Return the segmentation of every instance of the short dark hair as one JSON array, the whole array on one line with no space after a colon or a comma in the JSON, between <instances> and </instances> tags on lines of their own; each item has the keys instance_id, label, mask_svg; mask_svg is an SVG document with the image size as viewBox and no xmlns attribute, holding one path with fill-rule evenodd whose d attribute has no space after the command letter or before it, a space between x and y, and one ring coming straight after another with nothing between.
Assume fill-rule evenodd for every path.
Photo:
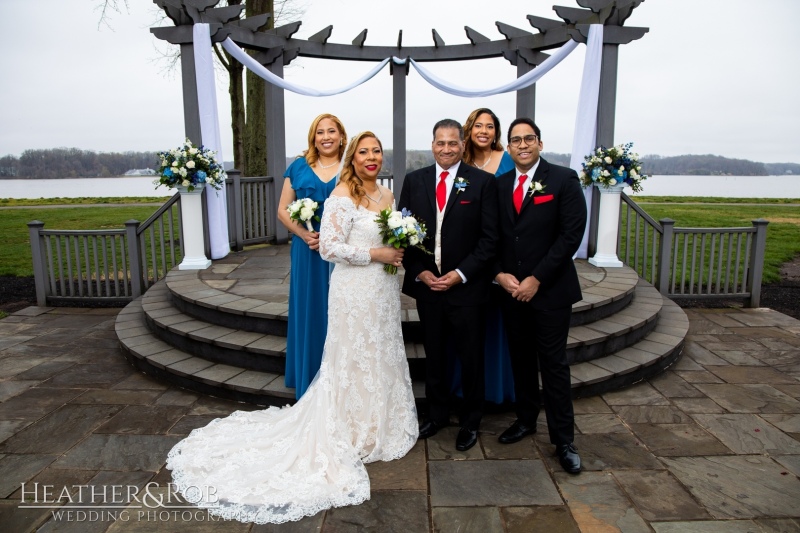
<instances>
[{"instance_id":1,"label":"short dark hair","mask_svg":"<svg viewBox=\"0 0 800 533\"><path fill-rule=\"evenodd\" d=\"M435 124L433 128L433 135L434 139L438 129L446 129L453 128L458 130L460 140L463 141L464 139L464 134L462 125L457 121L453 119L442 119Z\"/></svg>"},{"instance_id":2,"label":"short dark hair","mask_svg":"<svg viewBox=\"0 0 800 533\"><path fill-rule=\"evenodd\" d=\"M539 128L532 119L525 117L519 117L514 120L510 125L508 131L507 139L510 144L511 132L516 125L522 124L526 124L530 126L534 131L540 142L542 140L541 133Z\"/></svg>"}]
</instances>

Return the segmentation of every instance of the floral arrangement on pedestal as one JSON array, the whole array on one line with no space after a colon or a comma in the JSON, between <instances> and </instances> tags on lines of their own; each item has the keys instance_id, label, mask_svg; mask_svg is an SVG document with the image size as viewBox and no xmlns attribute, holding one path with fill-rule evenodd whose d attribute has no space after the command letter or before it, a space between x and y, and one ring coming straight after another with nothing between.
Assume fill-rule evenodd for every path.
<instances>
[{"instance_id":1,"label":"floral arrangement on pedestal","mask_svg":"<svg viewBox=\"0 0 800 533\"><path fill-rule=\"evenodd\" d=\"M579 177L584 187L595 185L607 188L615 186L630 186L633 192L642 192L641 182L648 178L641 172L641 164L639 160L639 155L631 150L633 143L629 143L617 145L610 148L600 147L594 152L586 156Z\"/></svg>"},{"instance_id":2,"label":"floral arrangement on pedestal","mask_svg":"<svg viewBox=\"0 0 800 533\"><path fill-rule=\"evenodd\" d=\"M225 179L225 173L221 165L215 160L215 152L201 146L197 147L187 138L185 143L178 148L167 151L159 152L160 166L158 170L159 178L153 182L156 188L162 185L169 187L185 187L189 193L196 188L201 188L208 184L216 189L221 189Z\"/></svg>"}]
</instances>

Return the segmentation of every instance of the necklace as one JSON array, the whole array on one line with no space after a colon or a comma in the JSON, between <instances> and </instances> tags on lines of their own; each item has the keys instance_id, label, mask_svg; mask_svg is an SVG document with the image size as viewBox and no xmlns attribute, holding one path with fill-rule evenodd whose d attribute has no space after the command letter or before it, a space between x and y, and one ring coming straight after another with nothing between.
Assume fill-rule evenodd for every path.
<instances>
[{"instance_id":1,"label":"necklace","mask_svg":"<svg viewBox=\"0 0 800 533\"><path fill-rule=\"evenodd\" d=\"M319 167L322 169L327 169L339 164L340 162L340 160L338 160L333 163L329 165L323 165L321 162L321 160L318 160Z\"/></svg>"},{"instance_id":2,"label":"necklace","mask_svg":"<svg viewBox=\"0 0 800 533\"><path fill-rule=\"evenodd\" d=\"M476 168L483 170L489 163L492 159L492 155L490 152L490 154L486 160L485 160L484 164L479 166L476 163Z\"/></svg>"},{"instance_id":3,"label":"necklace","mask_svg":"<svg viewBox=\"0 0 800 533\"><path fill-rule=\"evenodd\" d=\"M382 192L378 186L378 191L379 195L377 200L366 193L365 189L364 193L366 197L377 205L379 205L380 201L383 197Z\"/></svg>"}]
</instances>

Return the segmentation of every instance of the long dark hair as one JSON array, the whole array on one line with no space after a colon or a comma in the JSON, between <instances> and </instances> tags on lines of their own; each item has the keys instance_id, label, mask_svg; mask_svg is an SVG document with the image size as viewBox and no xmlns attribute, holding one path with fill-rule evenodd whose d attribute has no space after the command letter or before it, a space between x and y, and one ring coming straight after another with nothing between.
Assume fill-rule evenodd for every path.
<instances>
[{"instance_id":1,"label":"long dark hair","mask_svg":"<svg viewBox=\"0 0 800 533\"><path fill-rule=\"evenodd\" d=\"M485 114L490 115L495 127L495 137L492 143L491 147L493 151L503 151L503 146L501 140L502 133L499 119L494 112L487 108L479 108L470 113L464 125L463 129L465 141L465 150L463 159L466 164L473 165L475 158L475 146L471 138L471 131L475 123L480 115Z\"/></svg>"}]
</instances>

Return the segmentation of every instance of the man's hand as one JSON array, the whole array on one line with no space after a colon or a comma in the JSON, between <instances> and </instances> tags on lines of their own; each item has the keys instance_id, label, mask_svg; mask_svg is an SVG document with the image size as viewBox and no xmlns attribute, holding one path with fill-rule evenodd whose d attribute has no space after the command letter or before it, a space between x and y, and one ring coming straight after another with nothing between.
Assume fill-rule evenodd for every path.
<instances>
[{"instance_id":1,"label":"man's hand","mask_svg":"<svg viewBox=\"0 0 800 533\"><path fill-rule=\"evenodd\" d=\"M495 280L504 290L510 294L513 294L519 287L519 282L516 277L512 274L506 273L499 273L495 278Z\"/></svg>"},{"instance_id":2,"label":"man's hand","mask_svg":"<svg viewBox=\"0 0 800 533\"><path fill-rule=\"evenodd\" d=\"M512 297L521 302L530 302L538 291L540 284L539 280L532 276L528 276L521 282L516 290L511 293Z\"/></svg>"},{"instance_id":3,"label":"man's hand","mask_svg":"<svg viewBox=\"0 0 800 533\"><path fill-rule=\"evenodd\" d=\"M417 279L422 282L427 286L432 288L432 284L436 282L440 278L437 278L430 270L426 270L417 275Z\"/></svg>"},{"instance_id":4,"label":"man's hand","mask_svg":"<svg viewBox=\"0 0 800 533\"><path fill-rule=\"evenodd\" d=\"M454 286L458 284L462 283L462 279L458 272L454 271L450 271L430 285L429 285L433 291L441 292L445 291Z\"/></svg>"}]
</instances>

